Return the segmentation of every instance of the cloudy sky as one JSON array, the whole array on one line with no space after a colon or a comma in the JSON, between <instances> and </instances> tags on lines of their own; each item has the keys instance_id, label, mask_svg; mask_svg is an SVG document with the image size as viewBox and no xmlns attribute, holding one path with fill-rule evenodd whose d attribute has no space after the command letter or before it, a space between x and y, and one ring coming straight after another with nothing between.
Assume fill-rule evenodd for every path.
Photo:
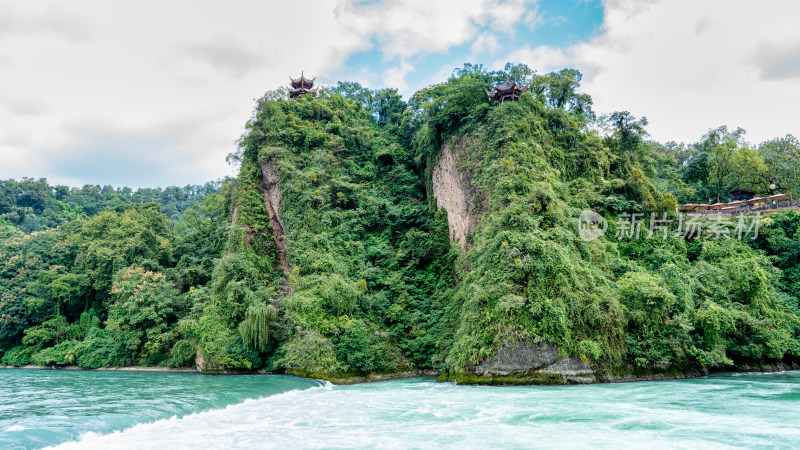
<instances>
[{"instance_id":1,"label":"cloudy sky","mask_svg":"<svg viewBox=\"0 0 800 450\"><path fill-rule=\"evenodd\" d=\"M84 0L0 0L0 178L45 177L52 183L145 186L200 183L233 173L224 157L233 150L258 97L304 71L325 85L348 79L372 87L397 87L404 96L443 79L466 61L501 69L506 61L524 62L541 73L573 66L584 73L584 91L592 95L597 113L625 110L649 117L651 138L661 141L695 142L712 126L744 127L753 143L789 133L800 135L800 26L800 2L789 0L436 0L362 1L344 0L268 1L148 0L126 1Z\"/></svg>"}]
</instances>

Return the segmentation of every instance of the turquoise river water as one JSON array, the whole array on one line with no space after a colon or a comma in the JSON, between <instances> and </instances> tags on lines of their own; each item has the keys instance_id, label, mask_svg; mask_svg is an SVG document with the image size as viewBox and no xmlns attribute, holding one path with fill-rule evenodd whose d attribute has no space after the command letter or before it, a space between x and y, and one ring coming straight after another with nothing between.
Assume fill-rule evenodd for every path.
<instances>
[{"instance_id":1,"label":"turquoise river water","mask_svg":"<svg viewBox=\"0 0 800 450\"><path fill-rule=\"evenodd\" d=\"M210 376L162 373L29 370L0 370L0 448L99 448L323 448L361 447L556 448L713 448L752 447L797 448L800 443L800 372L731 374L719 374L696 379L580 386L474 387L416 379L344 386L285 376Z\"/></svg>"}]
</instances>

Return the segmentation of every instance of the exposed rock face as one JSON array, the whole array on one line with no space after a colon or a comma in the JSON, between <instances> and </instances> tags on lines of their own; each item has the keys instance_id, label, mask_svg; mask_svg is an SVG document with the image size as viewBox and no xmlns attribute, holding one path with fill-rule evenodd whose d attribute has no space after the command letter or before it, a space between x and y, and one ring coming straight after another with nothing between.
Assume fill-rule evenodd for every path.
<instances>
[{"instance_id":1,"label":"exposed rock face","mask_svg":"<svg viewBox=\"0 0 800 450\"><path fill-rule=\"evenodd\" d=\"M324 374L316 373L311 374L287 368L286 373L292 375L310 378L322 379L338 385L348 385L371 382L420 377L436 377L441 374L433 369L416 369L398 372L380 373L369 373L365 375L356 375L345 373Z\"/></svg>"},{"instance_id":2,"label":"exposed rock face","mask_svg":"<svg viewBox=\"0 0 800 450\"><path fill-rule=\"evenodd\" d=\"M457 163L458 159L458 150L463 147L463 141L457 141L452 144L447 143L443 146L442 153L432 172L432 186L438 209L443 207L447 211L450 239L451 243L457 242L460 244L462 253L466 253L468 246L467 236L477 224L477 215L474 209L474 193L471 187L471 177L459 170Z\"/></svg>"},{"instance_id":3,"label":"exposed rock face","mask_svg":"<svg viewBox=\"0 0 800 450\"><path fill-rule=\"evenodd\" d=\"M280 216L280 206L282 195L279 183L280 179L274 167L275 161L271 159L261 165L262 175L262 187L264 191L264 198L265 206L271 225L275 242L278 249L281 267L285 277L289 277L291 273L291 269L288 262L288 254L284 240L284 228Z\"/></svg>"},{"instance_id":4,"label":"exposed rock face","mask_svg":"<svg viewBox=\"0 0 800 450\"><path fill-rule=\"evenodd\" d=\"M509 375L513 373L526 372L532 370L538 369L555 364L558 358L558 347L551 343L545 341L533 342L535 343L520 342L513 344L507 344L498 349L496 356L488 359L475 368L475 373L484 376Z\"/></svg>"},{"instance_id":5,"label":"exposed rock face","mask_svg":"<svg viewBox=\"0 0 800 450\"><path fill-rule=\"evenodd\" d=\"M541 372L547 374L559 375L564 379L566 383L577 384L588 384L597 382L593 368L579 358L572 357L568 358L561 358L555 363L542 369Z\"/></svg>"},{"instance_id":6,"label":"exposed rock face","mask_svg":"<svg viewBox=\"0 0 800 450\"><path fill-rule=\"evenodd\" d=\"M567 358L559 355L559 349L555 344L545 341L536 341L532 343L526 342L519 342L512 344L507 344L498 349L496 356L488 359L476 367L468 368L469 372L480 378L475 381L479 384L483 383L492 384L496 379L499 384L504 384L508 377L516 377L516 380L510 380L512 384L542 383L547 384L581 384L598 382L595 376L594 369L579 358Z\"/></svg>"}]
</instances>

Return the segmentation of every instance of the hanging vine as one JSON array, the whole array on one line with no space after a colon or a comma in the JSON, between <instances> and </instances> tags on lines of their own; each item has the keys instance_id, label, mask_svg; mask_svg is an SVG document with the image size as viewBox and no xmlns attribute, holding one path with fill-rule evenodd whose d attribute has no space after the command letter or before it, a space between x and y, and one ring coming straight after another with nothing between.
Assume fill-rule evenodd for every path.
<instances>
[{"instance_id":1,"label":"hanging vine","mask_svg":"<svg viewBox=\"0 0 800 450\"><path fill-rule=\"evenodd\" d=\"M244 343L248 349L265 349L269 339L269 331L270 325L277 319L277 311L273 306L262 303L257 303L252 305L247 309L244 320L240 324L238 328Z\"/></svg>"}]
</instances>

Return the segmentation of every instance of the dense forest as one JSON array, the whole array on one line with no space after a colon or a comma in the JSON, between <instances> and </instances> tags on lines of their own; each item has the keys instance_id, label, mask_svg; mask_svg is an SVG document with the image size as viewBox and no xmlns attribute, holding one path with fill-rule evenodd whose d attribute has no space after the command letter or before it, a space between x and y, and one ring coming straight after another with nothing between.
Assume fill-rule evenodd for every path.
<instances>
[{"instance_id":1,"label":"dense forest","mask_svg":"<svg viewBox=\"0 0 800 450\"><path fill-rule=\"evenodd\" d=\"M163 213L173 222L189 207L201 201L206 195L219 192L224 181L210 182L200 185L188 185L184 187L170 186L165 189L157 188L141 188L134 190L127 187L115 189L111 186L86 185L81 188L72 188L62 185L50 186L46 179L37 179L25 178L20 181L10 180L0 180L0 220L7 225L12 225L23 232L28 233L50 229L79 218L93 216L105 209L113 209L133 204L158 203Z\"/></svg>"},{"instance_id":2,"label":"dense forest","mask_svg":"<svg viewBox=\"0 0 800 450\"><path fill-rule=\"evenodd\" d=\"M323 377L431 369L465 382L501 349L534 342L600 371L681 372L794 361L800 357L800 214L791 208L760 218L758 229L736 232L736 223L699 219L712 233L680 233L684 218L676 212L679 204L730 201L738 191L767 196L778 191L800 198L800 143L791 135L752 145L743 130L717 126L692 145L649 141L646 120L622 111L598 117L575 69L540 75L523 65L508 65L500 72L467 63L444 82L418 91L407 102L393 89L370 90L348 81L290 101L281 89L261 97L230 162L239 166L239 176L219 183L160 190L49 186L45 180L0 181L0 353L3 365L76 365L88 368L129 365L197 367L205 371L262 369ZM453 221L434 194L444 156L451 157L474 224L463 241L451 239ZM585 209L595 211L609 223L605 236L588 242L579 237L578 218ZM529 88L517 102L488 102L485 89L509 78ZM621 218L641 214L643 233L631 239ZM652 236L656 218L673 226L659 237Z\"/></svg>"}]
</instances>

